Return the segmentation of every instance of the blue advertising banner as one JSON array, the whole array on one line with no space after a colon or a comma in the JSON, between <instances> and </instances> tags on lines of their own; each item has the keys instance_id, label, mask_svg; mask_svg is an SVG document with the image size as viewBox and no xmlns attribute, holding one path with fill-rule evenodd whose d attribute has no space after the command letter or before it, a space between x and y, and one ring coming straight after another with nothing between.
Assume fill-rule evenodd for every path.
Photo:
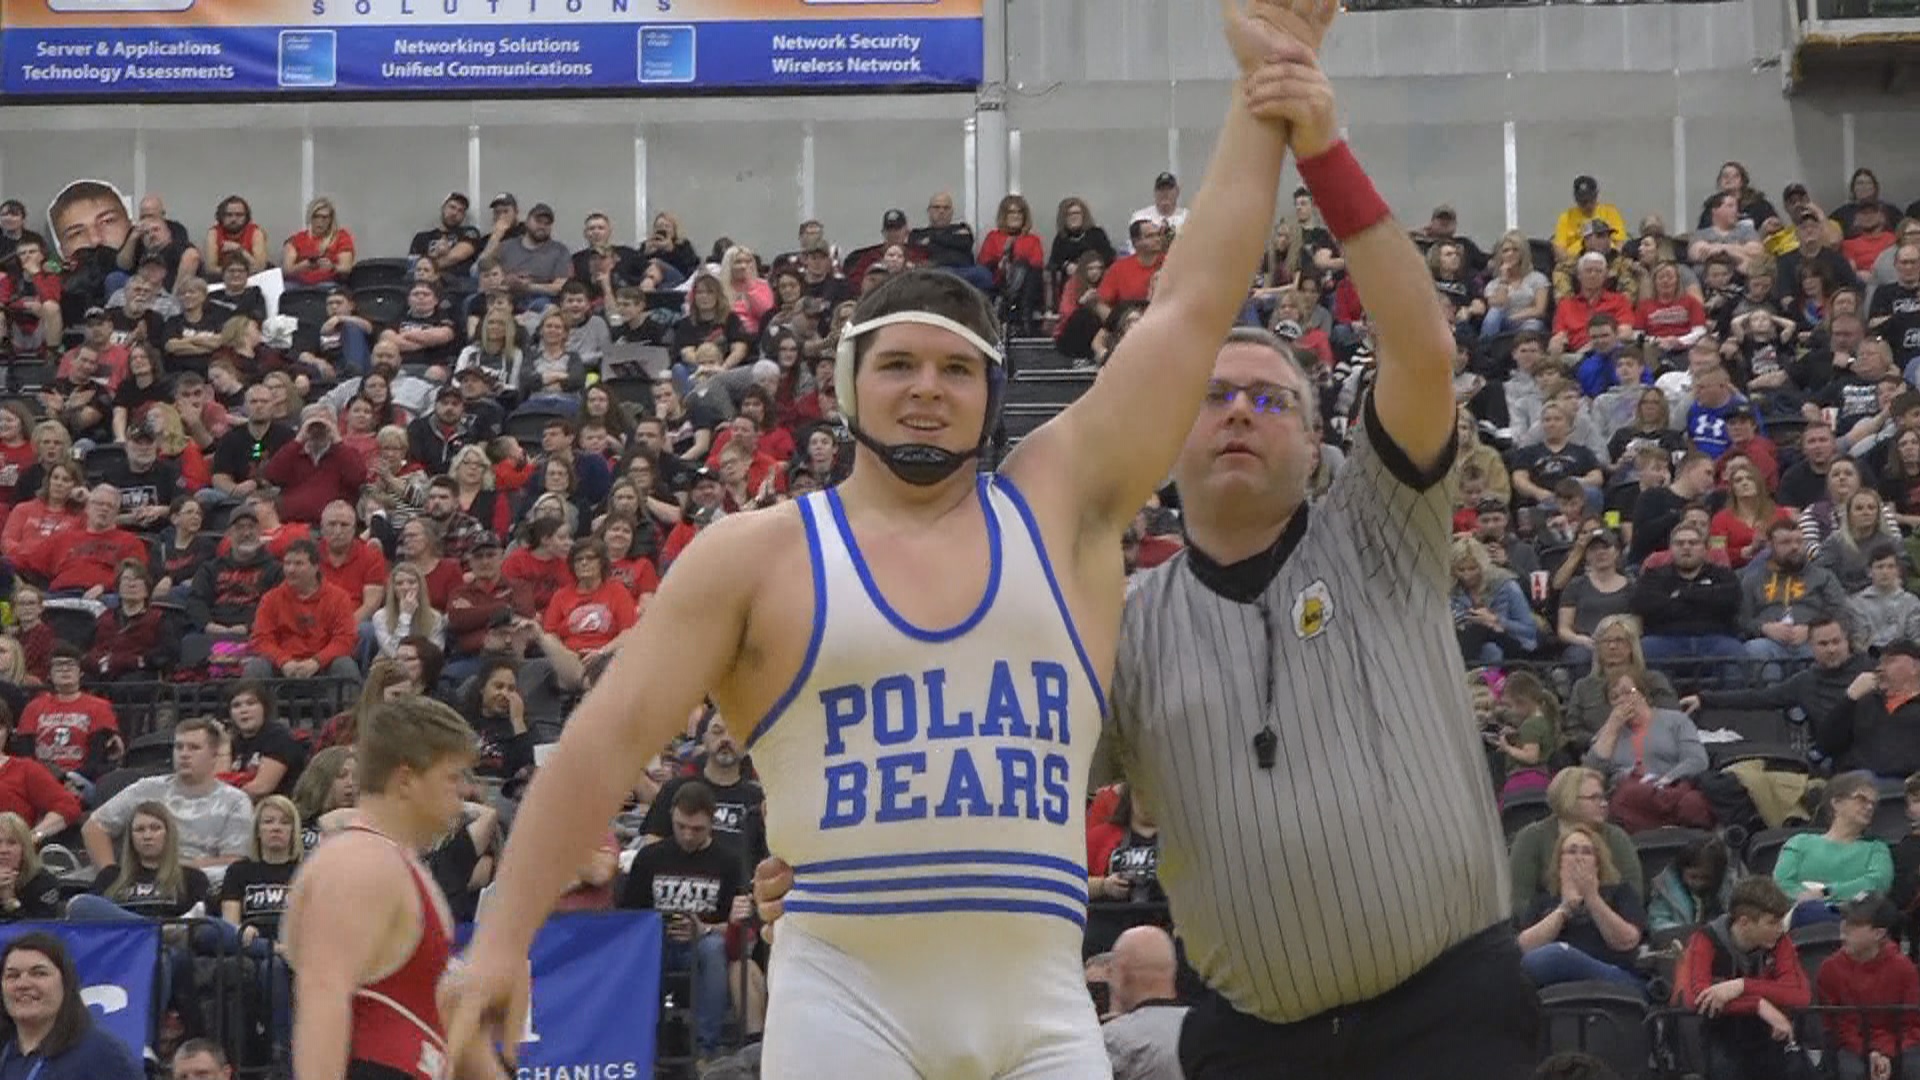
<instances>
[{"instance_id":1,"label":"blue advertising banner","mask_svg":"<svg viewBox=\"0 0 1920 1080\"><path fill-rule=\"evenodd\" d=\"M98 1021L138 1055L147 1047L154 1020L153 1002L160 938L160 925L146 922L26 922L0 926L0 945L31 931L47 931L61 938L69 949L82 982L82 997Z\"/></svg>"},{"instance_id":2,"label":"blue advertising banner","mask_svg":"<svg viewBox=\"0 0 1920 1080\"><path fill-rule=\"evenodd\" d=\"M799 93L856 88L975 88L983 75L981 0L572 0L7 0L0 8L0 93L38 97L135 99L141 96L223 96L265 98L289 94L408 95L418 93L511 94L627 91L635 94L716 90Z\"/></svg>"},{"instance_id":3,"label":"blue advertising banner","mask_svg":"<svg viewBox=\"0 0 1920 1080\"><path fill-rule=\"evenodd\" d=\"M658 914L649 910L559 914L548 920L536 937L532 952L532 1007L518 1057L520 1078L589 1078L593 1080L644 1080L653 1076L662 958L662 925ZM472 928L463 926L459 935L462 947Z\"/></svg>"}]
</instances>

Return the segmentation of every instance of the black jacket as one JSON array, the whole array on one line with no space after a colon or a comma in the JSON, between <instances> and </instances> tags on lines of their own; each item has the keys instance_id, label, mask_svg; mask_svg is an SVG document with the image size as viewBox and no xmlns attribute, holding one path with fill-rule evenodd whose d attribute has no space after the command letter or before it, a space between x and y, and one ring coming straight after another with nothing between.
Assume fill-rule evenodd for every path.
<instances>
[{"instance_id":1,"label":"black jacket","mask_svg":"<svg viewBox=\"0 0 1920 1080\"><path fill-rule=\"evenodd\" d=\"M1750 709L1773 708L1800 712L1799 719L1818 723L1830 715L1845 698L1846 689L1859 674L1872 668L1867 658L1856 653L1838 668L1826 669L1815 667L1804 668L1784 680L1763 686L1720 691L1706 690L1699 694L1703 706L1709 708Z\"/></svg>"},{"instance_id":2,"label":"black jacket","mask_svg":"<svg viewBox=\"0 0 1920 1080\"><path fill-rule=\"evenodd\" d=\"M1920 698L1909 699L1889 713L1884 691L1876 691L1857 701L1842 698L1821 722L1816 721L1814 736L1816 745L1834 761L1838 771L1864 769L1885 777L1905 777L1920 770Z\"/></svg>"},{"instance_id":3,"label":"black jacket","mask_svg":"<svg viewBox=\"0 0 1920 1080\"><path fill-rule=\"evenodd\" d=\"M1702 564L1694 578L1684 578L1673 563L1644 572L1635 585L1630 598L1630 610L1641 618L1645 634L1687 636L1717 635L1738 636L1737 622L1742 603L1742 592L1739 579L1731 569L1708 562Z\"/></svg>"}]
</instances>

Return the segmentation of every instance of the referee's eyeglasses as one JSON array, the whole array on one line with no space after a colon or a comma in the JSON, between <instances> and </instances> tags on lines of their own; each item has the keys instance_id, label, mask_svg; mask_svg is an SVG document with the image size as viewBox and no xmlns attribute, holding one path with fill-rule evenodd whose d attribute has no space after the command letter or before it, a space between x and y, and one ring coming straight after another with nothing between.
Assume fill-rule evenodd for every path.
<instances>
[{"instance_id":1,"label":"referee's eyeglasses","mask_svg":"<svg viewBox=\"0 0 1920 1080\"><path fill-rule=\"evenodd\" d=\"M1301 411L1304 402L1301 393L1291 388L1267 382L1240 384L1217 379L1209 381L1205 399L1206 404L1211 408L1223 410L1230 408L1244 394L1251 409L1258 413L1278 416Z\"/></svg>"}]
</instances>

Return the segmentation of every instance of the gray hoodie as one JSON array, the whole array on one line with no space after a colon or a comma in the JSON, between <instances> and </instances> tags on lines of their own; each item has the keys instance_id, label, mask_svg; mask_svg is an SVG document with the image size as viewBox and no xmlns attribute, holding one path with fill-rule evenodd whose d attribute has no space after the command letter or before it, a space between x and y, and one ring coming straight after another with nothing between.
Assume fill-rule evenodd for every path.
<instances>
[{"instance_id":1,"label":"gray hoodie","mask_svg":"<svg viewBox=\"0 0 1920 1080\"><path fill-rule=\"evenodd\" d=\"M1790 612L1793 623L1804 626L1823 618L1835 618L1851 630L1851 616L1847 597L1833 573L1822 566L1809 564L1792 573L1783 572L1769 565L1743 579L1742 627L1749 636L1759 637L1761 625L1782 621Z\"/></svg>"},{"instance_id":2,"label":"gray hoodie","mask_svg":"<svg viewBox=\"0 0 1920 1080\"><path fill-rule=\"evenodd\" d=\"M1853 641L1856 648L1883 646L1896 639L1920 639L1920 597L1898 587L1883 593L1870 585L1849 597L1848 606L1853 618Z\"/></svg>"}]
</instances>

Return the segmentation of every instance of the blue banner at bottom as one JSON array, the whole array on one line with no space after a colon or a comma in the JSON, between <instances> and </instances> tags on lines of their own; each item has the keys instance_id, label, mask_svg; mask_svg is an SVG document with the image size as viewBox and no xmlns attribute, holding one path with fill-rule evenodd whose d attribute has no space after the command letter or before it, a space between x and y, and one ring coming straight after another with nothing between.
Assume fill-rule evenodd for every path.
<instances>
[{"instance_id":1,"label":"blue banner at bottom","mask_svg":"<svg viewBox=\"0 0 1920 1080\"><path fill-rule=\"evenodd\" d=\"M887 87L972 88L983 78L983 33L980 19L936 19L665 23L596 23L270 27L176 27L76 29L8 28L0 33L0 90L14 96L107 97L119 101L138 95L219 94L258 97L287 93L552 93L623 90L633 92L733 89L780 92Z\"/></svg>"},{"instance_id":2,"label":"blue banner at bottom","mask_svg":"<svg viewBox=\"0 0 1920 1080\"><path fill-rule=\"evenodd\" d=\"M82 997L98 1022L131 1049L137 1058L146 1047L153 1027L155 979L160 945L160 923L132 922L29 922L0 925L0 946L30 931L47 931L61 938L68 948L82 983Z\"/></svg>"},{"instance_id":3,"label":"blue banner at bottom","mask_svg":"<svg viewBox=\"0 0 1920 1080\"><path fill-rule=\"evenodd\" d=\"M519 1076L525 1080L644 1080L653 1076L662 962L662 923L652 910L561 914L549 919L536 937L532 952L532 1009L518 1054ZM472 928L462 927L459 935L462 948Z\"/></svg>"}]
</instances>

